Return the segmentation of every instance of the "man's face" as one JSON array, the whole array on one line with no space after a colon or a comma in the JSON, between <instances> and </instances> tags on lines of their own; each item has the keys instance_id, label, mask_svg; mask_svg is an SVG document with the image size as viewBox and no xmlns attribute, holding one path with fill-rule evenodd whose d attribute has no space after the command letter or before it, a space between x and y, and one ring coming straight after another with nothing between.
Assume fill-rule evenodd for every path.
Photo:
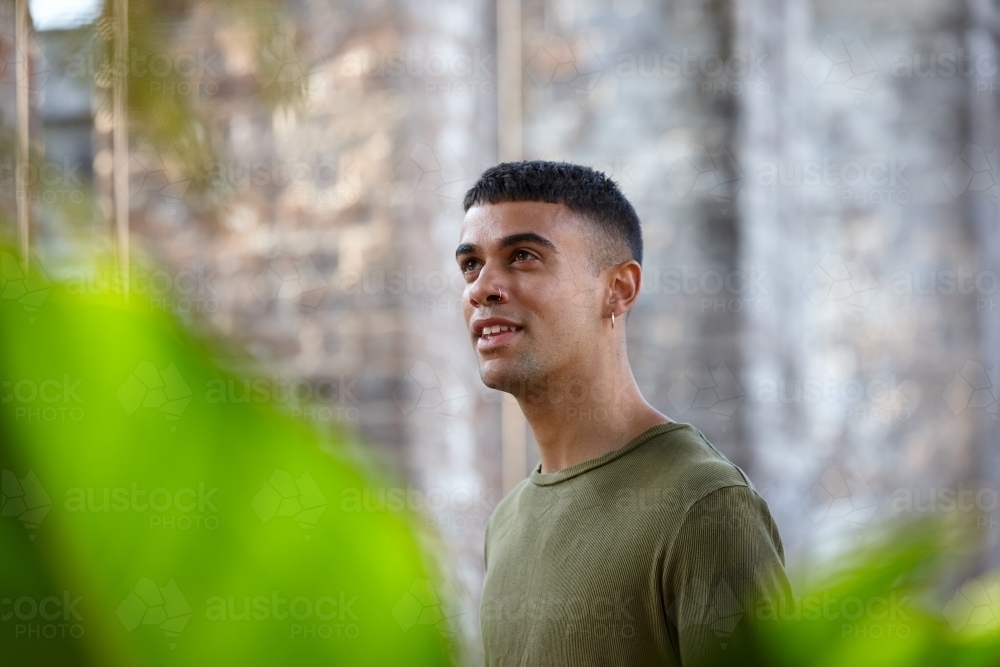
<instances>
[{"instance_id":1,"label":"man's face","mask_svg":"<svg viewBox=\"0 0 1000 667\"><path fill-rule=\"evenodd\" d=\"M601 302L605 296L600 277L590 273L588 262L591 252L590 225L563 205L537 202L509 202L471 207L464 218L456 259L467 283L463 295L463 313L479 363L482 381L491 388L514 391L531 380L555 379L587 361L602 327ZM490 332L496 326L506 327L508 331Z\"/></svg>"}]
</instances>

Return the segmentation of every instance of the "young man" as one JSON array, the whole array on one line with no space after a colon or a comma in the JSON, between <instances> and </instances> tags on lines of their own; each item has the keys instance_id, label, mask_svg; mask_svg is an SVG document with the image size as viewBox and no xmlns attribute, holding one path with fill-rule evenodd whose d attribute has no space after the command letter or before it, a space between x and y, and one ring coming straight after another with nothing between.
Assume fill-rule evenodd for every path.
<instances>
[{"instance_id":1,"label":"young man","mask_svg":"<svg viewBox=\"0 0 1000 667\"><path fill-rule=\"evenodd\" d=\"M487 170L464 197L465 216L456 258L466 281L462 307L484 384L515 396L538 442L541 464L498 505L486 530L486 573L481 606L482 631L487 665L686 665L738 659L760 599L790 594L780 537L766 505L742 471L727 460L691 425L673 422L643 399L632 374L626 352L625 319L640 293L642 249L640 223L632 207L611 180L589 168L563 163L533 161L501 164Z\"/></svg>"}]
</instances>

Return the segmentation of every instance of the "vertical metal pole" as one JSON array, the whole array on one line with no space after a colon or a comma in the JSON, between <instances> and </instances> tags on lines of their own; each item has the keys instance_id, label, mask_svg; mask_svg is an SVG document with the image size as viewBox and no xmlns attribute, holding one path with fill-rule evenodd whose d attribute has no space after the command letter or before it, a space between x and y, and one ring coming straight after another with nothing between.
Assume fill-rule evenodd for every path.
<instances>
[{"instance_id":1,"label":"vertical metal pole","mask_svg":"<svg viewBox=\"0 0 1000 667\"><path fill-rule=\"evenodd\" d=\"M522 124L521 0L497 0L497 43L498 153L500 161L515 161L523 159ZM527 426L525 418L515 398L509 394L504 394L501 404L502 487L505 495L525 477L527 470Z\"/></svg>"},{"instance_id":2,"label":"vertical metal pole","mask_svg":"<svg viewBox=\"0 0 1000 667\"><path fill-rule=\"evenodd\" d=\"M129 176L127 87L128 73L128 0L115 0L115 30L113 108L113 178L117 268L127 296L130 290L129 267Z\"/></svg>"},{"instance_id":3,"label":"vertical metal pole","mask_svg":"<svg viewBox=\"0 0 1000 667\"><path fill-rule=\"evenodd\" d=\"M1000 8L994 3L982 0L970 0L966 5L969 13L965 35L967 50L974 62L997 62L1000 33ZM967 209L977 232L977 244L980 270L1000 271L1000 201L979 195L969 200ZM996 147L1000 138L1000 107L995 96L981 94L979 77L970 77L968 83L969 117L968 142L992 152L996 161ZM995 489L1000 480L1000 443L996 435L996 427L983 415L985 423L979 423L978 478L983 479ZM981 308L979 322L981 366L989 373L1000 365L1000 321L990 308ZM980 564L983 570L994 569L1000 562L1000 544L993 543L984 551Z\"/></svg>"},{"instance_id":4,"label":"vertical metal pole","mask_svg":"<svg viewBox=\"0 0 1000 667\"><path fill-rule=\"evenodd\" d=\"M498 55L497 60L498 122L498 153L500 161L515 161L523 159L522 124L521 0L497 0L497 43Z\"/></svg>"},{"instance_id":5,"label":"vertical metal pole","mask_svg":"<svg viewBox=\"0 0 1000 667\"><path fill-rule=\"evenodd\" d=\"M30 46L28 0L16 0L15 13L15 49L17 54L16 71L16 104L17 144L15 186L19 241L22 266L26 272L28 268L30 248L30 210L28 174L29 150L29 104Z\"/></svg>"},{"instance_id":6,"label":"vertical metal pole","mask_svg":"<svg viewBox=\"0 0 1000 667\"><path fill-rule=\"evenodd\" d=\"M504 393L501 405L501 438L502 460L502 479L503 491L505 495L524 479L527 471L527 429L526 420L515 398L510 394Z\"/></svg>"}]
</instances>

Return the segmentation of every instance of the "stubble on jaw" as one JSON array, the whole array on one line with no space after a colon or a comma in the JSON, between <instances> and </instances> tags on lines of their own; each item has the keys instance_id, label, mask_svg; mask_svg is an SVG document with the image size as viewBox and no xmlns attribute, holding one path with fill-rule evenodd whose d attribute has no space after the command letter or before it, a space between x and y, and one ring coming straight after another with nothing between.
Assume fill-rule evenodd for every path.
<instances>
[{"instance_id":1,"label":"stubble on jaw","mask_svg":"<svg viewBox=\"0 0 1000 667\"><path fill-rule=\"evenodd\" d=\"M532 382L542 374L541 365L533 353L527 353L508 363L506 368L489 370L484 370L484 365L480 363L480 377L485 386L517 396L524 395Z\"/></svg>"},{"instance_id":2,"label":"stubble on jaw","mask_svg":"<svg viewBox=\"0 0 1000 667\"><path fill-rule=\"evenodd\" d=\"M617 381L613 380L605 386L598 386L576 374L568 373L565 365L551 364L543 366L534 355L528 354L512 363L512 366L492 372L487 372L480 368L480 378L487 387L510 394L527 405L540 405L547 404L554 409L570 406L592 398L602 397L606 401L611 401L620 388Z\"/></svg>"},{"instance_id":3,"label":"stubble on jaw","mask_svg":"<svg viewBox=\"0 0 1000 667\"><path fill-rule=\"evenodd\" d=\"M585 303L578 303L579 316L565 323L564 328L571 333L548 345L528 339L517 341L521 345L534 343L529 349L508 358L480 360L480 377L485 386L507 393L530 404L552 403L557 404L566 399L580 400L581 386L581 371L585 376L592 354L592 336L596 337L600 325L587 308ZM596 330L590 331L587 326L588 322Z\"/></svg>"}]
</instances>

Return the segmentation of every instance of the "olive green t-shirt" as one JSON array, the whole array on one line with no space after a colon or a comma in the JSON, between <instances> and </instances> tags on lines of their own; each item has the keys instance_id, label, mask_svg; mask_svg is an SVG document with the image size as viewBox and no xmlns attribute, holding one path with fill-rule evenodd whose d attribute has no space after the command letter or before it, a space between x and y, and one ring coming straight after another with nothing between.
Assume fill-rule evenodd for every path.
<instances>
[{"instance_id":1,"label":"olive green t-shirt","mask_svg":"<svg viewBox=\"0 0 1000 667\"><path fill-rule=\"evenodd\" d=\"M709 664L720 659L738 664L740 641L749 638L756 606L762 597L790 596L781 540L769 510L744 473L721 454L692 425L673 422L652 427L622 447L600 457L551 474L542 474L539 467L499 503L486 531L486 572L481 605L481 620L486 662L488 666L683 665Z\"/></svg>"}]
</instances>

